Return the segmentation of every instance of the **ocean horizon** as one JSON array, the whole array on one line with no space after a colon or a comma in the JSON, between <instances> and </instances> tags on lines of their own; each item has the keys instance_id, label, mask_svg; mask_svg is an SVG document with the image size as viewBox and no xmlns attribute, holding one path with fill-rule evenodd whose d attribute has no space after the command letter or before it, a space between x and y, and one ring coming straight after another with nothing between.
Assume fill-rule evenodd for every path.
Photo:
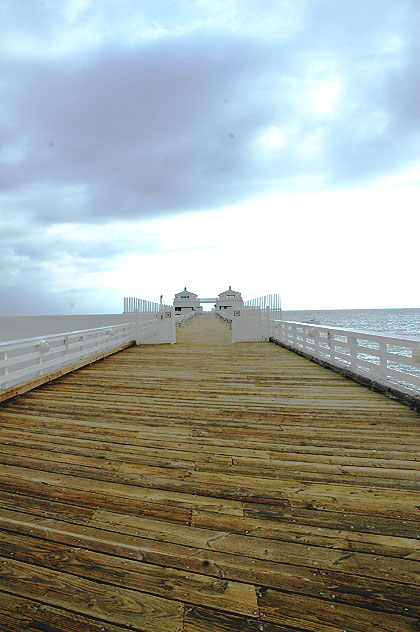
<instances>
[{"instance_id":1,"label":"ocean horizon","mask_svg":"<svg viewBox=\"0 0 420 632\"><path fill-rule=\"evenodd\" d=\"M283 310L283 320L303 322L314 321L321 325L369 332L377 334L398 335L416 337L420 337L420 308L389 308L385 309L350 309L308 310Z\"/></svg>"}]
</instances>

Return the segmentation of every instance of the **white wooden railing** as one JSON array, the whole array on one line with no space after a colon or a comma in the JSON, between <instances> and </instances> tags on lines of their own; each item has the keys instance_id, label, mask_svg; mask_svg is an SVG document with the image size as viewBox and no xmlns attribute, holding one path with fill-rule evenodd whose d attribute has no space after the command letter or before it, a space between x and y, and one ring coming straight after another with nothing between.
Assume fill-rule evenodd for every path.
<instances>
[{"instance_id":1,"label":"white wooden railing","mask_svg":"<svg viewBox=\"0 0 420 632\"><path fill-rule=\"evenodd\" d=\"M233 322L232 321L232 312L228 312L228 310L216 310L215 313L216 316L220 319L229 323Z\"/></svg>"},{"instance_id":2,"label":"white wooden railing","mask_svg":"<svg viewBox=\"0 0 420 632\"><path fill-rule=\"evenodd\" d=\"M420 395L420 338L416 337L378 335L373 333L288 321L270 320L270 339L321 362L343 370L343 372L362 377L366 380L387 386L399 392L416 396Z\"/></svg>"},{"instance_id":3,"label":"white wooden railing","mask_svg":"<svg viewBox=\"0 0 420 632\"><path fill-rule=\"evenodd\" d=\"M184 313L174 318L173 307L165 306L157 312L135 312L126 314L129 322L122 324L9 341L0 343L0 401L26 391L36 386L133 344L147 344L174 343L176 338L175 333L175 323L179 325L184 324L196 316L196 312Z\"/></svg>"},{"instance_id":4,"label":"white wooden railing","mask_svg":"<svg viewBox=\"0 0 420 632\"><path fill-rule=\"evenodd\" d=\"M0 393L18 384L31 382L43 376L66 372L63 368L83 365L87 359L92 361L135 342L136 332L132 323L118 325L56 334L0 343Z\"/></svg>"},{"instance_id":5,"label":"white wooden railing","mask_svg":"<svg viewBox=\"0 0 420 632\"><path fill-rule=\"evenodd\" d=\"M175 322L177 326L181 326L189 322L193 319L198 315L197 312L193 311L184 311L186 312L178 313L178 315L175 311Z\"/></svg>"}]
</instances>

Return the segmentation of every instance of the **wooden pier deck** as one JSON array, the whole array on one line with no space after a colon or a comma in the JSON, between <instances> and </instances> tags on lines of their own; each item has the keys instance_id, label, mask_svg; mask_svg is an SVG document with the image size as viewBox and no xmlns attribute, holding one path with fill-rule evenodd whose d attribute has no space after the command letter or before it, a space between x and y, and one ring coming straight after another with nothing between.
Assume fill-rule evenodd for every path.
<instances>
[{"instance_id":1,"label":"wooden pier deck","mask_svg":"<svg viewBox=\"0 0 420 632\"><path fill-rule=\"evenodd\" d=\"M37 389L0 407L0 479L1 527L0 632L121 632L127 629L144 632L412 632L420 630L420 455L420 416L403 405L356 384L271 343L230 343L231 331L214 317L204 315L178 331L178 344L134 347Z\"/></svg>"}]
</instances>

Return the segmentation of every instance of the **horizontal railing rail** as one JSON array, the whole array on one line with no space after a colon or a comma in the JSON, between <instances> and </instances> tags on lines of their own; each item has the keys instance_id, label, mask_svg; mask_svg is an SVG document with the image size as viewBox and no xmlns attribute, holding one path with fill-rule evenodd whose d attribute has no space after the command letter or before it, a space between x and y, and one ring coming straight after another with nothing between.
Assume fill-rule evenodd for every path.
<instances>
[{"instance_id":1,"label":"horizontal railing rail","mask_svg":"<svg viewBox=\"0 0 420 632\"><path fill-rule=\"evenodd\" d=\"M336 367L350 374L362 377L366 380L387 386L399 392L415 396L420 396L420 338L415 337L379 335L367 332L290 321L272 320L270 324L270 339L311 358Z\"/></svg>"}]
</instances>

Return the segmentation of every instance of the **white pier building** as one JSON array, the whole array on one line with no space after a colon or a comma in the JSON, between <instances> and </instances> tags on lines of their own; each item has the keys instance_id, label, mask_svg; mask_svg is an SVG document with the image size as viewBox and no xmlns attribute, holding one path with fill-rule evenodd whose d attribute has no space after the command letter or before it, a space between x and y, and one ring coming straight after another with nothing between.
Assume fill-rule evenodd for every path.
<instances>
[{"instance_id":1,"label":"white pier building","mask_svg":"<svg viewBox=\"0 0 420 632\"><path fill-rule=\"evenodd\" d=\"M177 314L194 311L198 313L202 313L203 309L200 304L200 300L197 294L188 290L184 286L184 290L180 292L175 294L174 303L173 302L175 313Z\"/></svg>"},{"instance_id":2,"label":"white pier building","mask_svg":"<svg viewBox=\"0 0 420 632\"><path fill-rule=\"evenodd\" d=\"M242 296L240 292L234 290L229 286L228 290L224 291L219 294L215 304L216 312L222 312L225 316L227 315L232 316L234 311L239 309L244 306Z\"/></svg>"},{"instance_id":3,"label":"white pier building","mask_svg":"<svg viewBox=\"0 0 420 632\"><path fill-rule=\"evenodd\" d=\"M188 290L184 286L184 290L175 294L174 301L174 309L176 314L194 311L201 314L203 310L202 303L213 303L216 312L222 312L225 317L232 317L234 310L240 309L244 304L241 293L234 290L229 286L228 290L219 293L218 297L212 298L199 298L197 294Z\"/></svg>"}]
</instances>

